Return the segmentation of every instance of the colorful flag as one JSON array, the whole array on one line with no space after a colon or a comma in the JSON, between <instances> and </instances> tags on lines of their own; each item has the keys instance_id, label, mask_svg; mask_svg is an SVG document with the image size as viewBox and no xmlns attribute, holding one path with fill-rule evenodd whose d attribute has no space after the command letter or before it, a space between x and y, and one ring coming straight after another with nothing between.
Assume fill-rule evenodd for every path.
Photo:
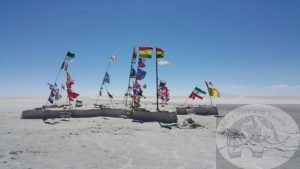
<instances>
[{"instance_id":1,"label":"colorful flag","mask_svg":"<svg viewBox=\"0 0 300 169\"><path fill-rule=\"evenodd\" d=\"M146 74L146 71L144 71L138 68L137 73L137 80L141 80L145 78Z\"/></svg>"},{"instance_id":2,"label":"colorful flag","mask_svg":"<svg viewBox=\"0 0 300 169\"><path fill-rule=\"evenodd\" d=\"M156 57L159 58L163 58L164 56L164 50L160 48L156 48Z\"/></svg>"},{"instance_id":3,"label":"colorful flag","mask_svg":"<svg viewBox=\"0 0 300 169\"><path fill-rule=\"evenodd\" d=\"M72 81L70 73L67 71L66 72L67 76L67 80L68 82Z\"/></svg>"},{"instance_id":4,"label":"colorful flag","mask_svg":"<svg viewBox=\"0 0 300 169\"><path fill-rule=\"evenodd\" d=\"M74 81L72 79L71 81L67 81L66 84L67 89L71 89L73 84L74 84Z\"/></svg>"},{"instance_id":5,"label":"colorful flag","mask_svg":"<svg viewBox=\"0 0 300 169\"><path fill-rule=\"evenodd\" d=\"M132 63L136 63L137 53L135 47L133 50L132 61Z\"/></svg>"},{"instance_id":6,"label":"colorful flag","mask_svg":"<svg viewBox=\"0 0 300 169\"><path fill-rule=\"evenodd\" d=\"M114 53L111 57L111 62L113 62L117 60L117 57Z\"/></svg>"},{"instance_id":7,"label":"colorful flag","mask_svg":"<svg viewBox=\"0 0 300 169\"><path fill-rule=\"evenodd\" d=\"M109 84L110 82L110 77L108 73L106 72L105 76L103 80L103 85L105 83Z\"/></svg>"},{"instance_id":8,"label":"colorful flag","mask_svg":"<svg viewBox=\"0 0 300 169\"><path fill-rule=\"evenodd\" d=\"M151 47L139 47L139 56L143 58L152 58L152 52L153 48Z\"/></svg>"},{"instance_id":9,"label":"colorful flag","mask_svg":"<svg viewBox=\"0 0 300 169\"><path fill-rule=\"evenodd\" d=\"M196 98L203 99L203 96L199 95L201 94L205 95L207 93L201 89L197 87L196 86L190 95L189 98L194 99Z\"/></svg>"},{"instance_id":10,"label":"colorful flag","mask_svg":"<svg viewBox=\"0 0 300 169\"><path fill-rule=\"evenodd\" d=\"M76 107L82 107L83 106L83 102L79 100L76 100L75 108Z\"/></svg>"},{"instance_id":11,"label":"colorful flag","mask_svg":"<svg viewBox=\"0 0 300 169\"><path fill-rule=\"evenodd\" d=\"M141 86L137 81L133 87L134 90L140 90L141 88Z\"/></svg>"},{"instance_id":12,"label":"colorful flag","mask_svg":"<svg viewBox=\"0 0 300 169\"><path fill-rule=\"evenodd\" d=\"M70 101L74 101L74 99L76 99L79 95L79 94L74 92L70 89L68 89L68 97Z\"/></svg>"},{"instance_id":13,"label":"colorful flag","mask_svg":"<svg viewBox=\"0 0 300 169\"><path fill-rule=\"evenodd\" d=\"M218 88L215 88L212 82L208 81L205 82L208 89L209 95L212 96L216 97L220 97L220 94L218 90L216 89Z\"/></svg>"},{"instance_id":14,"label":"colorful flag","mask_svg":"<svg viewBox=\"0 0 300 169\"><path fill-rule=\"evenodd\" d=\"M146 66L145 63L145 59L143 58L139 58L138 67L140 68L144 68Z\"/></svg>"}]
</instances>

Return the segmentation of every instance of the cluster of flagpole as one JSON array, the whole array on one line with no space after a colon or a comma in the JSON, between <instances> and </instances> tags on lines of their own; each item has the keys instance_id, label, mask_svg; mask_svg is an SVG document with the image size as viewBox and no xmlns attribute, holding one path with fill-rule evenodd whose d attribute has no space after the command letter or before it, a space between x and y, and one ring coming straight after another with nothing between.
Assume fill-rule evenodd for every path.
<instances>
[{"instance_id":1,"label":"cluster of flagpole","mask_svg":"<svg viewBox=\"0 0 300 169\"><path fill-rule=\"evenodd\" d=\"M54 82L53 85L57 85L57 81L61 73L62 69L64 69L65 65L69 63L67 62L71 62L72 58L73 60L75 56L76 55L68 51L66 55L63 60L62 64L57 74ZM50 91L49 97L48 97L46 102L45 105L46 106L48 105L49 99L51 96L52 91Z\"/></svg>"},{"instance_id":2,"label":"cluster of flagpole","mask_svg":"<svg viewBox=\"0 0 300 169\"><path fill-rule=\"evenodd\" d=\"M135 88L140 88L137 90L142 90L140 84L138 84L138 80L139 80L143 79L146 73L146 72L140 69L143 68L139 65L141 64L145 66L144 62L146 57L147 58L152 58L152 54L153 48L151 47L139 47L139 55L137 67L135 72L134 63L135 65L137 57L137 53L134 46L131 62L130 65L130 72L128 80L128 86L125 93L123 101L123 102L127 108L128 104L128 97L131 97L132 102L130 103L132 109L134 109L136 103L135 99L136 97L137 89ZM155 66L156 78L156 82L155 80L156 86L156 110L159 111L159 88L158 79L159 81L158 74L159 58L163 58L164 56L164 50L160 49L161 48L156 48L156 57L155 62L156 68ZM144 97L139 95L138 95L140 97ZM133 83L132 87L131 83ZM139 101L139 97L137 100Z\"/></svg>"},{"instance_id":3,"label":"cluster of flagpole","mask_svg":"<svg viewBox=\"0 0 300 169\"><path fill-rule=\"evenodd\" d=\"M133 48L133 52L130 64L130 71L128 80L128 84L127 89L124 96L125 97L124 102L126 108L128 105L128 99L129 95L130 97L133 95L131 94L132 92L131 82L133 77L135 81L136 79L136 73L134 67L133 67L136 62L137 54L135 47ZM132 102L130 105L132 106ZM133 82L136 83L136 81Z\"/></svg>"}]
</instances>

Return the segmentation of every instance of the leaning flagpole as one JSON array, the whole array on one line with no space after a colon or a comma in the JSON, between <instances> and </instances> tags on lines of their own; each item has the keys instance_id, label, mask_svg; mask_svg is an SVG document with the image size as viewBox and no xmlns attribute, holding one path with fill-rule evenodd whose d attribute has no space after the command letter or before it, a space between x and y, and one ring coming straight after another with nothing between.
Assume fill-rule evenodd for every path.
<instances>
[{"instance_id":1,"label":"leaning flagpole","mask_svg":"<svg viewBox=\"0 0 300 169\"><path fill-rule=\"evenodd\" d=\"M68 55L66 55L63 61L59 71L57 74L56 78L53 85L55 85L57 81L63 67L62 67L65 63L67 56ZM46 102L45 105L46 106L47 106L49 98L51 95L51 90L50 92L49 97L48 97Z\"/></svg>"},{"instance_id":2,"label":"leaning flagpole","mask_svg":"<svg viewBox=\"0 0 300 169\"><path fill-rule=\"evenodd\" d=\"M102 81L99 93L98 92L98 97L97 97L95 105L97 104L100 96L100 92L104 84L103 81L104 83L105 76L112 62L112 60L110 60L107 67Z\"/></svg>"}]
</instances>

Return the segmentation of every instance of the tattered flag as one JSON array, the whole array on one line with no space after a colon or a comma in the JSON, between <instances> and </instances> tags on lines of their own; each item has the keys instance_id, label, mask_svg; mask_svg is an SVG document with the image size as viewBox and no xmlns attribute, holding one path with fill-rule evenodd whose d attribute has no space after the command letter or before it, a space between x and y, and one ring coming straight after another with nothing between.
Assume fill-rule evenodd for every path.
<instances>
[{"instance_id":1,"label":"tattered flag","mask_svg":"<svg viewBox=\"0 0 300 169\"><path fill-rule=\"evenodd\" d=\"M140 68L144 68L146 66L145 63L145 59L143 58L139 58L138 67Z\"/></svg>"},{"instance_id":2,"label":"tattered flag","mask_svg":"<svg viewBox=\"0 0 300 169\"><path fill-rule=\"evenodd\" d=\"M108 73L106 71L103 81L103 85L105 83L109 84L110 82L110 77Z\"/></svg>"},{"instance_id":3,"label":"tattered flag","mask_svg":"<svg viewBox=\"0 0 300 169\"><path fill-rule=\"evenodd\" d=\"M109 98L113 99L113 95L109 92L108 93Z\"/></svg>"}]
</instances>

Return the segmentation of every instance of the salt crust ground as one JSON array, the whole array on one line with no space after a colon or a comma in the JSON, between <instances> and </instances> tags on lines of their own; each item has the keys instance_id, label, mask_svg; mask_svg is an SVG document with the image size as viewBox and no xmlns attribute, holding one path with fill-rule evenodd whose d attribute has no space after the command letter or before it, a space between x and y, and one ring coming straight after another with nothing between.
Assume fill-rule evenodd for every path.
<instances>
[{"instance_id":1,"label":"salt crust ground","mask_svg":"<svg viewBox=\"0 0 300 169\"><path fill-rule=\"evenodd\" d=\"M216 119L214 116L203 116L191 115L179 116L179 123L183 122L186 118L190 118L206 127L194 129L183 129L173 128L171 129L161 128L157 122L145 123L133 122L129 119L124 119L103 117L71 119L62 120L57 118L54 125L45 124L42 120L24 120L20 119L22 110L38 107L45 103L45 98L0 98L0 168L7 169L13 168L38 169L42 168L46 169L61 168L107 168L112 169L117 168L122 169L126 168L135 169L147 168L176 169L183 169L216 168L216 143L215 139ZM286 103L295 104L299 103L299 97L273 98L269 97L226 97L228 98L214 99L214 104L218 104L222 103L247 104L257 103L264 104L279 104ZM175 107L183 103L185 99L184 97L174 97L170 104L162 109L171 111L175 111ZM143 102L143 106L150 110L155 110L154 98L148 98L146 102ZM84 104L83 108L87 108L94 103L95 99L83 98ZM122 97L115 99L113 107L122 107ZM187 102L193 105L200 104L209 104L209 99L207 98L202 102ZM109 103L107 99L100 101L105 104Z\"/></svg>"}]
</instances>

